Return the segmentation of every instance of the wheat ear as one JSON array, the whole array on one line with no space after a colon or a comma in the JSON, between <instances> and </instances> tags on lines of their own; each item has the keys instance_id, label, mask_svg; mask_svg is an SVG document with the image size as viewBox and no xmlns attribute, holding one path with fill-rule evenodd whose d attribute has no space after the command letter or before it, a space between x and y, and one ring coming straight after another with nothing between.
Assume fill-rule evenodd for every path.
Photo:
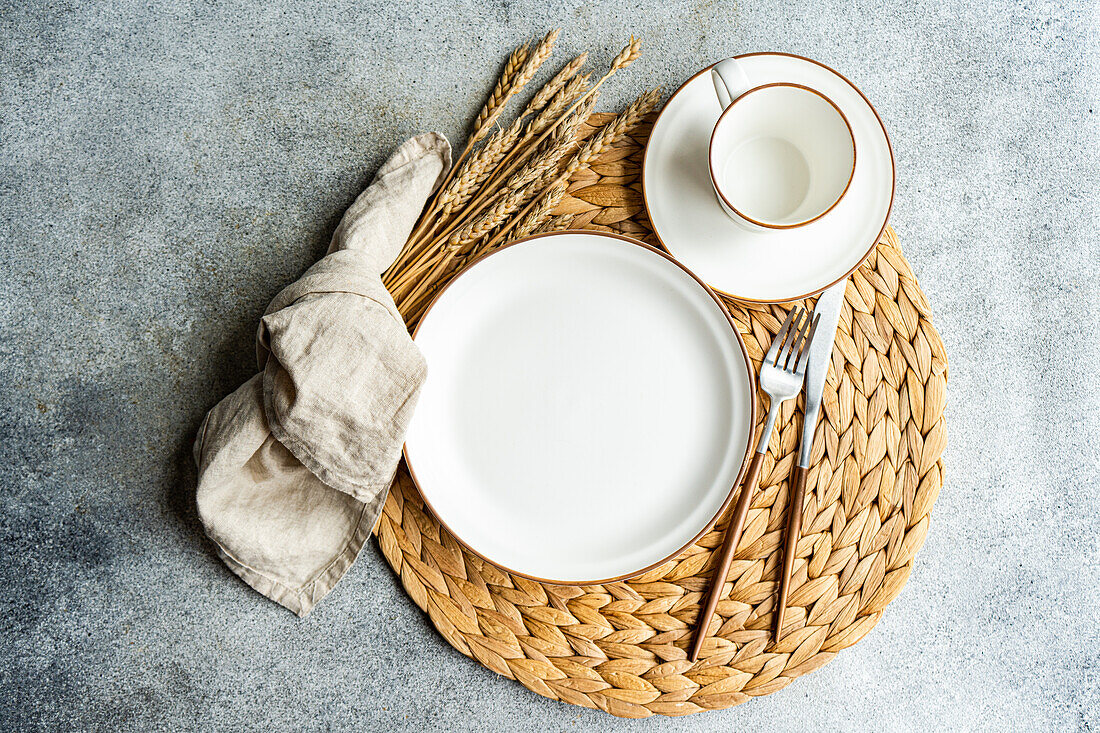
<instances>
[{"instance_id":1,"label":"wheat ear","mask_svg":"<svg viewBox=\"0 0 1100 733\"><path fill-rule=\"evenodd\" d=\"M552 217L541 226L536 229L536 233L566 230L571 228L576 216L572 214L565 214Z\"/></svg>"},{"instance_id":2,"label":"wheat ear","mask_svg":"<svg viewBox=\"0 0 1100 733\"><path fill-rule=\"evenodd\" d=\"M509 97L521 90L534 76L545 61L550 57L555 43L560 34L560 28L549 31L539 42L527 60L516 75L509 93Z\"/></svg>"},{"instance_id":3,"label":"wheat ear","mask_svg":"<svg viewBox=\"0 0 1100 733\"><path fill-rule=\"evenodd\" d=\"M526 63L529 53L529 44L523 44L515 49L511 53L499 78L492 92L481 110L476 120L473 133L465 149L470 149L474 144L486 135L490 127L500 115L511 96L515 93L515 81L517 76Z\"/></svg>"},{"instance_id":4,"label":"wheat ear","mask_svg":"<svg viewBox=\"0 0 1100 733\"><path fill-rule=\"evenodd\" d=\"M553 210L563 198L567 188L567 182L560 181L548 189L538 200L534 208L519 220L507 241L513 241L527 236L539 230L548 220ZM573 220L573 215L568 215L567 226Z\"/></svg>"},{"instance_id":5,"label":"wheat ear","mask_svg":"<svg viewBox=\"0 0 1100 733\"><path fill-rule=\"evenodd\" d=\"M573 77L562 89L560 89L551 100L529 123L525 132L524 139L530 139L548 128L553 122L562 117L564 112L576 101L587 92L590 77L586 74Z\"/></svg>"},{"instance_id":6,"label":"wheat ear","mask_svg":"<svg viewBox=\"0 0 1100 733\"><path fill-rule=\"evenodd\" d=\"M479 179L476 185L481 191L471 204L466 206L455 220L443 228L442 236L461 227L475 218L509 192L524 187L533 181L556 169L560 161L574 144L578 129L591 113L597 97L593 96L584 104L564 120L563 124L556 129L554 134L544 140L530 156L529 165L515 172L505 183L490 187L482 185L485 179ZM428 233L429 237L435 234L438 224L444 222L441 217Z\"/></svg>"},{"instance_id":7,"label":"wheat ear","mask_svg":"<svg viewBox=\"0 0 1100 733\"><path fill-rule=\"evenodd\" d=\"M554 134L544 140L531 156L532 162L512 175L504 185L504 190L520 188L532 182L546 177L551 172L556 174L559 163L575 142L578 130L591 113L596 99L590 99L587 103L571 114L567 120L555 130ZM552 179L556 176L548 176Z\"/></svg>"},{"instance_id":8,"label":"wheat ear","mask_svg":"<svg viewBox=\"0 0 1100 733\"><path fill-rule=\"evenodd\" d=\"M624 133L638 124L655 107L660 95L659 87L648 91L638 98L625 110L586 142L571 159L559 176L557 181L567 181L576 171L587 167L609 148ZM533 206L528 206L515 220L495 235L494 240L503 238L518 219L525 216ZM494 242L490 241L489 246L493 246Z\"/></svg>"},{"instance_id":9,"label":"wheat ear","mask_svg":"<svg viewBox=\"0 0 1100 733\"><path fill-rule=\"evenodd\" d=\"M532 114L544 108L557 94L577 73L583 66L587 59L587 51L576 57L563 68L533 96L524 110L523 115Z\"/></svg>"},{"instance_id":10,"label":"wheat ear","mask_svg":"<svg viewBox=\"0 0 1100 733\"><path fill-rule=\"evenodd\" d=\"M612 61L607 72L582 96L569 107L558 121L548 126L534 141L533 145L537 145L550 134L566 115L571 113L588 98L595 93L603 83L618 71L624 69L640 56L641 41L632 35L629 42ZM529 137L525 136L515 148L502 160L497 172L488 179L490 183L511 174L528 156L532 148L526 145ZM513 155L522 150L527 151L527 155L521 155L519 159L513 160Z\"/></svg>"}]
</instances>

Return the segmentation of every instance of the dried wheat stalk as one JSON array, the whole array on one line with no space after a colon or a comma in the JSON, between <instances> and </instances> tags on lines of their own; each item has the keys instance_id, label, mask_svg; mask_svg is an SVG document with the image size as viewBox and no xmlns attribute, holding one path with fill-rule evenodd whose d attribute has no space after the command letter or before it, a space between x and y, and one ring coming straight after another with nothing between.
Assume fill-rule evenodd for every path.
<instances>
[{"instance_id":1,"label":"dried wheat stalk","mask_svg":"<svg viewBox=\"0 0 1100 733\"><path fill-rule=\"evenodd\" d=\"M426 212L437 211L450 183L463 162L477 144L489 131L490 127L500 115L508 101L515 91L514 82L521 69L525 65L529 52L529 43L524 43L513 50L506 61L504 68L488 98L476 118L473 131L462 152L456 160L442 182L439 190L426 208ZM410 236L410 241L413 245L412 249L417 249L416 244L424 226L433 220L423 214ZM408 251L405 251L388 271L392 272L401 269L406 263Z\"/></svg>"},{"instance_id":2,"label":"dried wheat stalk","mask_svg":"<svg viewBox=\"0 0 1100 733\"><path fill-rule=\"evenodd\" d=\"M408 297L414 303L433 284L438 274L447 268L456 257L467 252L469 247L480 240L492 231L503 226L508 217L539 191L539 180L528 185L513 189L506 189L504 194L492 208L459 230L450 235L443 247L443 255L412 290Z\"/></svg>"},{"instance_id":3,"label":"dried wheat stalk","mask_svg":"<svg viewBox=\"0 0 1100 733\"><path fill-rule=\"evenodd\" d=\"M538 92L529 102L524 111L523 115L534 113L542 110L577 73L587 60L587 51L576 57L548 82Z\"/></svg>"},{"instance_id":4,"label":"dried wheat stalk","mask_svg":"<svg viewBox=\"0 0 1100 733\"><path fill-rule=\"evenodd\" d=\"M507 191L523 187L539 176L548 166L555 165L562 156L571 140L561 143L561 151L553 150L547 151L546 159L514 176L490 198L480 205L461 208L482 185L487 177L509 148L514 145L522 127L522 120L517 120L506 130L499 131L463 165L467 170L459 174L440 198L442 206L435 220L424 233L410 237L405 256L413 272L420 274L425 270L422 266L426 259L430 258L433 247L439 244L431 238L442 227L444 233L452 232L475 217ZM552 136L543 145L554 140ZM579 127L579 119L573 130ZM452 217L454 211L460 212Z\"/></svg>"},{"instance_id":5,"label":"dried wheat stalk","mask_svg":"<svg viewBox=\"0 0 1100 733\"><path fill-rule=\"evenodd\" d=\"M550 215L554 209L560 202L566 191L568 185L564 182L559 182L548 190L538 201L536 206L518 221L507 241L514 241L544 229L550 222ZM554 218L560 220L553 223L553 230L567 227L573 220L573 215L566 215ZM563 222L565 226L560 226Z\"/></svg>"},{"instance_id":6,"label":"dried wheat stalk","mask_svg":"<svg viewBox=\"0 0 1100 733\"><path fill-rule=\"evenodd\" d=\"M498 130L467 162L462 173L458 175L440 201L441 206L440 217L444 218L467 202L519 137L522 127L518 122L508 128Z\"/></svg>"},{"instance_id":7,"label":"dried wheat stalk","mask_svg":"<svg viewBox=\"0 0 1100 733\"><path fill-rule=\"evenodd\" d=\"M521 68L513 81L509 94L509 97L521 90L534 76L542 65L550 56L557 39L560 34L560 29L553 29L537 44L531 55Z\"/></svg>"},{"instance_id":8,"label":"dried wheat stalk","mask_svg":"<svg viewBox=\"0 0 1100 733\"><path fill-rule=\"evenodd\" d=\"M552 135L543 141L533 155L531 164L512 175L501 188L487 188L479 203L469 205L457 219L457 223L444 231L454 232L464 225L469 225L488 208L510 192L523 188L533 181L544 178L548 181L555 177L559 162L575 143L578 130L592 112L597 96L593 95L557 127ZM429 279L439 269L426 267L426 263L431 257L431 249L427 248L414 257L409 272L409 278ZM433 234L437 228L434 224L427 234ZM424 247L423 242L413 243L414 247ZM445 219L442 213L437 224Z\"/></svg>"},{"instance_id":9,"label":"dried wheat stalk","mask_svg":"<svg viewBox=\"0 0 1100 733\"><path fill-rule=\"evenodd\" d=\"M591 96L595 94L603 83L618 71L627 68L640 54L640 40L632 36L629 42L612 61L607 72L589 89L564 112L557 122L550 125L535 138L532 145L538 145L547 136L552 133L555 127L565 116L571 113ZM528 133L505 157L498 168L498 172L489 178L489 185L512 172L525 161L532 148L528 144L534 133Z\"/></svg>"},{"instance_id":10,"label":"dried wheat stalk","mask_svg":"<svg viewBox=\"0 0 1100 733\"><path fill-rule=\"evenodd\" d=\"M575 144L578 131L581 125L591 115L596 99L592 98L573 113L548 137L540 144L530 157L530 164L512 174L504 185L504 190L517 188L540 178L551 171L556 171L559 163L571 147Z\"/></svg>"},{"instance_id":11,"label":"dried wheat stalk","mask_svg":"<svg viewBox=\"0 0 1100 733\"><path fill-rule=\"evenodd\" d=\"M640 53L640 42L633 37L594 84L582 70L588 54L579 54L543 84L508 125L497 126L510 100L531 81L550 56L560 31L554 29L534 45L524 44L512 51L498 80L475 121L471 137L432 201L427 205L400 256L383 278L410 326L421 315L438 286L461 265L505 243L536 232L566 229L574 218L570 215L553 217L553 212L564 196L570 175L594 162L605 149L640 120L657 103L656 91L645 93L614 120L581 144L579 131L594 109L601 84L634 61Z\"/></svg>"},{"instance_id":12,"label":"dried wheat stalk","mask_svg":"<svg viewBox=\"0 0 1100 733\"><path fill-rule=\"evenodd\" d=\"M514 81L527 60L529 44L524 44L514 50L507 61L504 69L488 99L478 115L472 135L467 145L467 149L483 137L489 128L502 112L508 100L515 91Z\"/></svg>"},{"instance_id":13,"label":"dried wheat stalk","mask_svg":"<svg viewBox=\"0 0 1100 733\"><path fill-rule=\"evenodd\" d=\"M560 118L571 105L583 96L587 94L590 77L586 75L580 75L572 78L562 89L558 90L550 101L527 126L526 137L532 138L545 130L552 125L554 121ZM597 95L593 94L588 99L594 101Z\"/></svg>"},{"instance_id":14,"label":"dried wheat stalk","mask_svg":"<svg viewBox=\"0 0 1100 733\"><path fill-rule=\"evenodd\" d=\"M660 96L659 87L648 91L636 100L631 105L584 144L570 160L555 182L565 182L577 171L588 166L609 148L625 132L635 126L650 112L654 109ZM504 227L494 238L500 238L508 234L509 226ZM520 212L520 219L530 212L526 209ZM489 246L494 246L492 240Z\"/></svg>"}]
</instances>

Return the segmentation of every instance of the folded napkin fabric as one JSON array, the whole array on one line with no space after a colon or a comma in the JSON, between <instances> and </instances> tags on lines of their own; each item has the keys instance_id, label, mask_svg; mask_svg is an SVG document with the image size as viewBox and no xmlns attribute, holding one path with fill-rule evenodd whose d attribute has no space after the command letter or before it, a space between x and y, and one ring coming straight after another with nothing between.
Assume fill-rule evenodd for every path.
<instances>
[{"instance_id":1,"label":"folded napkin fabric","mask_svg":"<svg viewBox=\"0 0 1100 733\"><path fill-rule=\"evenodd\" d=\"M325 257L275 297L261 320L257 341L259 373L213 408L202 423L194 447L198 471L197 501L200 519L226 565L257 591L304 617L333 587L358 555L379 513L398 464L404 435L426 372L424 361L380 277L401 251L425 203L450 166L450 148L444 137L430 132L404 142L344 215Z\"/></svg>"}]
</instances>

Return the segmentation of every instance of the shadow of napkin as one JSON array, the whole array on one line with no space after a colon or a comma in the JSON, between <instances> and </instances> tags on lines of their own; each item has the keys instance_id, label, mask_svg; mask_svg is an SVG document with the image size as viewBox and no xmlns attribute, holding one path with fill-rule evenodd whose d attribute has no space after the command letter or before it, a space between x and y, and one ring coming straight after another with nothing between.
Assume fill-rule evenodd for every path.
<instances>
[{"instance_id":1,"label":"shadow of napkin","mask_svg":"<svg viewBox=\"0 0 1100 733\"><path fill-rule=\"evenodd\" d=\"M401 251L425 203L450 166L450 146L440 134L429 133L407 140L380 169L370 185L347 210L333 237L328 254L273 299L261 321L256 339L260 372L213 408L204 419L194 445L198 474L197 504L201 522L227 566L256 590L303 617L332 589L354 561L378 516L399 461L402 442L426 372L424 361L380 277Z\"/></svg>"}]
</instances>

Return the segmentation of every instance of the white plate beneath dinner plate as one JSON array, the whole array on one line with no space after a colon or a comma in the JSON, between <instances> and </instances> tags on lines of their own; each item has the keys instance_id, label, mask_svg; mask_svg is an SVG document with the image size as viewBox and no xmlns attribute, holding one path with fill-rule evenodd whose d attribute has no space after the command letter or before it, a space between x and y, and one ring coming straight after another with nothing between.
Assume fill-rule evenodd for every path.
<instances>
[{"instance_id":1,"label":"white plate beneath dinner plate","mask_svg":"<svg viewBox=\"0 0 1100 733\"><path fill-rule=\"evenodd\" d=\"M745 347L725 308L701 281L662 252L629 238L578 230L541 235L510 245L472 264L443 290L423 317L413 337L427 359L428 375L403 447L411 475L431 510L448 530L473 552L513 573L560 585L596 583L629 577L670 559L704 533L720 514L740 476L747 457L755 412L754 380Z\"/></svg>"},{"instance_id":2,"label":"white plate beneath dinner plate","mask_svg":"<svg viewBox=\"0 0 1100 733\"><path fill-rule=\"evenodd\" d=\"M775 230L754 229L729 219L718 203L709 178L708 151L712 131L721 112L708 67L688 80L669 99L655 123L648 142L643 165L644 202L655 232L664 248L716 290L745 302L781 302L801 299L817 293L851 274L873 249L886 226L894 195L895 173L891 147L882 122L864 95L844 77L818 62L788 54L762 53L736 56L751 86L780 82L798 83L819 91L833 101L848 119L855 139L856 159L854 176L845 195L829 213L818 220L796 228Z\"/></svg>"}]
</instances>

